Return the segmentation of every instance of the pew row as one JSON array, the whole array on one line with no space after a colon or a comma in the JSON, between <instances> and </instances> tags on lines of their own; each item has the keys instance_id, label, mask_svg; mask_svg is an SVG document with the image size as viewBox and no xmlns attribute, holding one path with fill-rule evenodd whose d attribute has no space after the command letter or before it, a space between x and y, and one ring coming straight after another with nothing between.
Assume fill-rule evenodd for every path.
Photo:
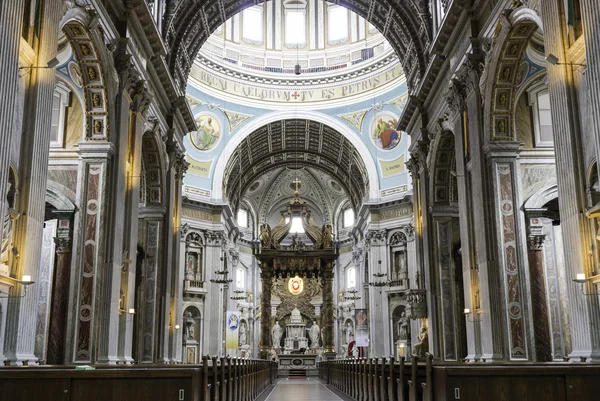
<instances>
[{"instance_id":1,"label":"pew row","mask_svg":"<svg viewBox=\"0 0 600 401\"><path fill-rule=\"evenodd\" d=\"M95 366L95 370L75 370L75 366L13 367L0 367L0 400L5 401L43 401L47 400L74 401L138 401L171 401L254 401L275 382L277 375L277 364L270 361L204 357L201 365L116 365Z\"/></svg>"},{"instance_id":2,"label":"pew row","mask_svg":"<svg viewBox=\"0 0 600 401\"><path fill-rule=\"evenodd\" d=\"M423 363L414 357L408 364L403 358L397 362L393 359L352 359L321 362L319 366L320 378L328 385L352 399L359 401L448 401L452 400L493 401L549 400L556 401L591 401L600 399L600 364L590 363L537 363L434 363L429 354Z\"/></svg>"}]
</instances>

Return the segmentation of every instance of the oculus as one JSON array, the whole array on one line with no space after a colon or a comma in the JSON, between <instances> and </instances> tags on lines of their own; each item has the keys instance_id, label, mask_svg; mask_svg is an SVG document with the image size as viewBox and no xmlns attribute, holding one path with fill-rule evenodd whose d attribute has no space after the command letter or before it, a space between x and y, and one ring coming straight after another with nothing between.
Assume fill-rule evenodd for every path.
<instances>
[{"instance_id":1,"label":"oculus","mask_svg":"<svg viewBox=\"0 0 600 401\"><path fill-rule=\"evenodd\" d=\"M190 139L193 145L200 151L208 151L214 148L217 144L221 136L221 125L218 119L212 115L204 114L195 119L199 130L190 133Z\"/></svg>"},{"instance_id":2,"label":"oculus","mask_svg":"<svg viewBox=\"0 0 600 401\"><path fill-rule=\"evenodd\" d=\"M293 295L298 295L303 292L304 284L303 279L297 276L296 276L292 278L291 277L288 283L288 288L289 292Z\"/></svg>"},{"instance_id":3,"label":"oculus","mask_svg":"<svg viewBox=\"0 0 600 401\"><path fill-rule=\"evenodd\" d=\"M391 113L387 112L381 112L376 115L371 125L370 134L372 140L377 147L383 150L392 150L400 143L402 136L402 132L397 130L396 128L398 121L398 117Z\"/></svg>"}]
</instances>

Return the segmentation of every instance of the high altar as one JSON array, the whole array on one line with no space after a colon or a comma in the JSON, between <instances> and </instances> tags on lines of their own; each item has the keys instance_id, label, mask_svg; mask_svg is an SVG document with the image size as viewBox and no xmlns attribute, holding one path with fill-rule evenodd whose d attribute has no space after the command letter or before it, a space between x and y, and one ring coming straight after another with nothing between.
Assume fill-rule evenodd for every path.
<instances>
[{"instance_id":1,"label":"high altar","mask_svg":"<svg viewBox=\"0 0 600 401\"><path fill-rule=\"evenodd\" d=\"M260 263L262 287L260 342L260 353L262 358L268 358L275 354L299 353L302 349L311 354L322 354L326 357L335 357L334 338L334 296L332 288L333 280L333 267L338 254L333 242L331 224L326 224L322 227L316 225L306 204L300 200L297 190L294 197L287 206L287 210L282 213L280 223L272 229L267 223L260 226L261 238L261 246L254 253ZM272 328L280 323L273 319L271 302L274 285L279 285L279 279L289 279L293 280L297 277L301 283L304 278L311 282L313 289L317 282L322 298L322 305L320 309L320 316L314 316L315 320L310 330L319 329L317 345L307 338L308 329L306 320L313 317L304 315L304 319L297 307L279 318L285 318L285 337L283 346L272 343ZM300 219L307 238L313 244L306 244L294 234L289 245L281 245L290 231L294 218ZM289 292L300 299L301 290L296 294L290 286ZM311 331L311 339L316 334Z\"/></svg>"}]
</instances>

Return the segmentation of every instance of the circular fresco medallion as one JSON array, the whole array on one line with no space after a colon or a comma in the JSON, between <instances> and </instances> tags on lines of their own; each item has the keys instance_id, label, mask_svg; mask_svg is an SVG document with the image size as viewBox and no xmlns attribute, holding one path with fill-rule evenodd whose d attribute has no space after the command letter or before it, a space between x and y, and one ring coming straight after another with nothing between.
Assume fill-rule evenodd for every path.
<instances>
[{"instance_id":1,"label":"circular fresco medallion","mask_svg":"<svg viewBox=\"0 0 600 401\"><path fill-rule=\"evenodd\" d=\"M398 122L398 117L389 112L382 112L377 114L371 124L370 133L370 137L377 147L383 150L392 150L399 144L402 138L402 132L395 129Z\"/></svg>"},{"instance_id":2,"label":"circular fresco medallion","mask_svg":"<svg viewBox=\"0 0 600 401\"><path fill-rule=\"evenodd\" d=\"M292 278L291 277L288 283L288 288L289 292L293 295L298 295L302 293L304 284L302 279L297 276L296 276Z\"/></svg>"},{"instance_id":3,"label":"circular fresco medallion","mask_svg":"<svg viewBox=\"0 0 600 401\"><path fill-rule=\"evenodd\" d=\"M214 148L217 144L221 136L221 126L219 121L214 115L202 114L195 119L199 130L190 133L190 138L193 145L199 150L204 151L208 151Z\"/></svg>"}]
</instances>

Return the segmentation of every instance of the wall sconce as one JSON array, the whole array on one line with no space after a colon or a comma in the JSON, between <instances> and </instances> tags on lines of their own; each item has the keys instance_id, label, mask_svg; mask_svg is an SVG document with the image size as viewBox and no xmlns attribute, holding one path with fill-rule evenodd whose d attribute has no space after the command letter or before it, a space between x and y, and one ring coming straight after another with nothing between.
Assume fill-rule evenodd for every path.
<instances>
[{"instance_id":1,"label":"wall sconce","mask_svg":"<svg viewBox=\"0 0 600 401\"><path fill-rule=\"evenodd\" d=\"M571 66L575 65L586 68L586 64L576 63L561 63L558 57L551 53L549 53L545 58L547 62L553 65L571 65Z\"/></svg>"},{"instance_id":2,"label":"wall sconce","mask_svg":"<svg viewBox=\"0 0 600 401\"><path fill-rule=\"evenodd\" d=\"M180 330L180 325L178 324L175 325L175 330Z\"/></svg>"},{"instance_id":3,"label":"wall sconce","mask_svg":"<svg viewBox=\"0 0 600 401\"><path fill-rule=\"evenodd\" d=\"M0 298L6 299L13 298L22 298L26 296L27 291L27 287L36 283L33 281L31 281L31 276L29 275L23 275L21 280L15 280L17 283L23 286L23 291L21 295L11 295L8 293L0 293Z\"/></svg>"},{"instance_id":4,"label":"wall sconce","mask_svg":"<svg viewBox=\"0 0 600 401\"><path fill-rule=\"evenodd\" d=\"M463 312L463 313L465 316L467 321L472 322L478 322L482 319L479 318L475 319L469 319L469 316L473 315L471 309L467 308L465 308Z\"/></svg>"},{"instance_id":5,"label":"wall sconce","mask_svg":"<svg viewBox=\"0 0 600 401\"><path fill-rule=\"evenodd\" d=\"M119 314L124 314L126 313L130 315L134 315L135 314L135 310L134 308L130 308L127 310L126 310L123 308L119 308Z\"/></svg>"},{"instance_id":6,"label":"wall sconce","mask_svg":"<svg viewBox=\"0 0 600 401\"><path fill-rule=\"evenodd\" d=\"M576 277L573 281L581 285L581 291L583 295L588 296L599 296L600 294L598 291L590 293L586 293L584 290L584 284L592 280L592 277L586 277L586 273L578 273L577 272Z\"/></svg>"},{"instance_id":7,"label":"wall sconce","mask_svg":"<svg viewBox=\"0 0 600 401\"><path fill-rule=\"evenodd\" d=\"M55 57L49 61L48 62L46 66L27 66L19 67L19 72L23 70L27 70L27 72L23 73L24 74L19 73L19 78L23 77L26 73L31 71L33 69L51 69L55 67L59 64L59 60Z\"/></svg>"}]
</instances>

